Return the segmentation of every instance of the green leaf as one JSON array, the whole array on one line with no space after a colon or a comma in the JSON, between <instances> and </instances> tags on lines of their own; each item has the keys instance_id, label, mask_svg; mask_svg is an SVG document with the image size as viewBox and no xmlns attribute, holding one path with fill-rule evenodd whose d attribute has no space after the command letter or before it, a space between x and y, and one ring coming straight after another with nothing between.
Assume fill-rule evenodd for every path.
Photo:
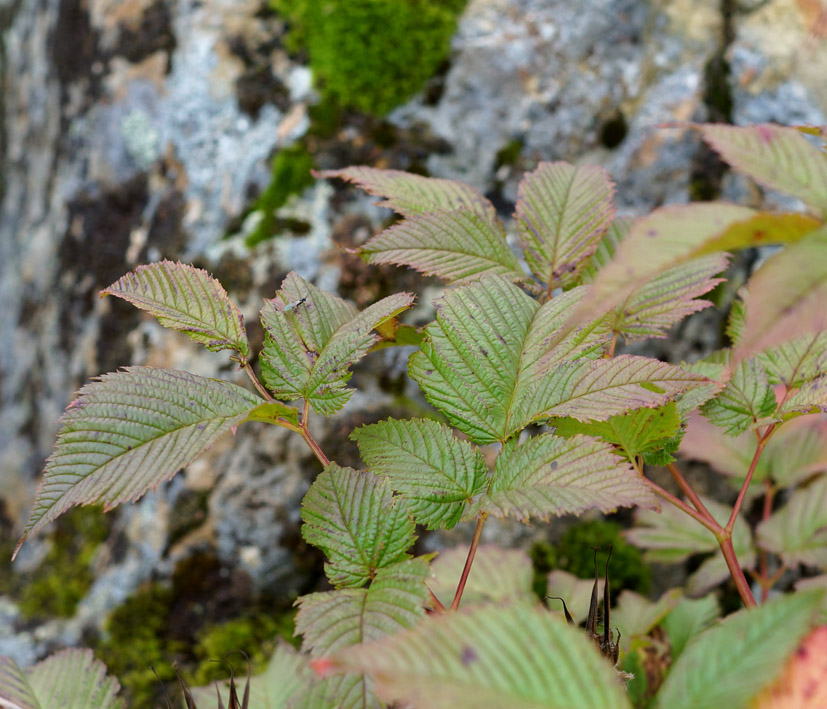
<instances>
[{"instance_id":1,"label":"green leaf","mask_svg":"<svg viewBox=\"0 0 827 709\"><path fill-rule=\"evenodd\" d=\"M788 387L795 387L820 376L827 375L827 332L815 335L805 335L778 347L769 349L758 355L765 364L771 383L781 383Z\"/></svg>"},{"instance_id":2,"label":"green leaf","mask_svg":"<svg viewBox=\"0 0 827 709\"><path fill-rule=\"evenodd\" d=\"M442 210L411 216L381 232L364 244L360 250L370 264L388 263L409 266L427 275L436 276L453 283L467 283L489 274L501 274L513 280L524 280L525 275L507 242L502 225L495 217L487 218L467 209L453 211Z\"/></svg>"},{"instance_id":3,"label":"green leaf","mask_svg":"<svg viewBox=\"0 0 827 709\"><path fill-rule=\"evenodd\" d=\"M120 688L118 681L114 677L107 675L106 667L100 661L96 660L90 650L76 649L65 649L50 656L27 671L28 680L40 707L46 708L69 707L93 707L97 709L123 709L124 703L116 696Z\"/></svg>"},{"instance_id":4,"label":"green leaf","mask_svg":"<svg viewBox=\"0 0 827 709\"><path fill-rule=\"evenodd\" d=\"M712 593L699 599L680 598L675 607L671 610L663 621L662 625L669 639L673 662L680 656L689 642L702 631L711 626L720 615L720 610L717 599Z\"/></svg>"},{"instance_id":5,"label":"green leaf","mask_svg":"<svg viewBox=\"0 0 827 709\"><path fill-rule=\"evenodd\" d=\"M811 381L805 382L794 390L779 409L779 415L783 416L787 414L799 412L804 413L827 413L827 376L823 376Z\"/></svg>"},{"instance_id":6,"label":"green leaf","mask_svg":"<svg viewBox=\"0 0 827 709\"><path fill-rule=\"evenodd\" d=\"M629 590L622 591L618 599L616 608L611 613L612 624L617 626L623 637L628 639L633 636L646 635L656 626L660 624L664 619L676 606L681 598L681 592L678 588L667 591L655 602Z\"/></svg>"},{"instance_id":7,"label":"green leaf","mask_svg":"<svg viewBox=\"0 0 827 709\"><path fill-rule=\"evenodd\" d=\"M536 277L548 285L549 292L556 287L567 287L576 283L580 272L609 226L614 216L613 198L614 188L612 180L604 169L593 165L575 166L564 162L541 163L534 172L526 174L519 186L515 215L527 263Z\"/></svg>"},{"instance_id":8,"label":"green leaf","mask_svg":"<svg viewBox=\"0 0 827 709\"><path fill-rule=\"evenodd\" d=\"M488 483L487 468L482 455L467 442L456 438L448 427L434 421L421 419L403 420L389 420L355 430L349 437L358 443L361 455L373 473L389 478L391 487L407 501L409 510L416 521L431 528L451 528L455 526L472 497L482 492Z\"/></svg>"},{"instance_id":9,"label":"green leaf","mask_svg":"<svg viewBox=\"0 0 827 709\"><path fill-rule=\"evenodd\" d=\"M570 311L587 291L579 287L540 306L520 289L502 278L490 277L474 284L453 289L436 301L437 321L428 326L421 351L411 356L408 372L419 384L429 401L446 415L451 423L477 443L504 441L529 424L552 416L601 419L636 408L660 406L691 387L707 382L705 378L643 357L622 356L610 361L589 359L599 355L609 335L604 322L595 321L562 337L555 336Z\"/></svg>"},{"instance_id":10,"label":"green leaf","mask_svg":"<svg viewBox=\"0 0 827 709\"><path fill-rule=\"evenodd\" d=\"M821 476L808 486L797 489L784 506L758 525L756 536L759 545L765 549L779 555L788 566L796 566L798 563L827 569L827 477Z\"/></svg>"},{"instance_id":11,"label":"green leaf","mask_svg":"<svg viewBox=\"0 0 827 709\"><path fill-rule=\"evenodd\" d=\"M298 413L297 409L275 401L263 403L256 407L250 412L245 421L259 421L269 423L276 423L279 419L283 419L296 426L299 425Z\"/></svg>"},{"instance_id":12,"label":"green leaf","mask_svg":"<svg viewBox=\"0 0 827 709\"><path fill-rule=\"evenodd\" d=\"M424 615L424 606L428 593L424 582L428 574L428 563L420 558L401 562L379 571L368 589L342 589L330 592L316 593L301 597L297 602L299 609L296 619L296 631L303 636L302 649L315 658L333 654L349 648L397 634L402 630L414 627ZM330 677L308 691L318 699L319 695L336 699L336 708L345 709L379 706L374 694L373 682L369 677ZM297 700L300 706L320 707L322 703L310 704L306 698Z\"/></svg>"},{"instance_id":13,"label":"green leaf","mask_svg":"<svg viewBox=\"0 0 827 709\"><path fill-rule=\"evenodd\" d=\"M748 281L745 294L746 316L742 338L734 354L736 361L766 349L787 343L805 335L813 335L827 331L827 310L823 307L827 299L827 227L823 227L767 259Z\"/></svg>"},{"instance_id":14,"label":"green leaf","mask_svg":"<svg viewBox=\"0 0 827 709\"><path fill-rule=\"evenodd\" d=\"M512 440L505 444L497 459L489 491L480 498L475 508L501 518L512 515L524 522L533 517L548 520L551 515L574 514L596 508L606 513L623 506L641 505L651 507L656 506L654 495L639 474L626 462L615 455L608 444L585 436L564 439L550 434L540 434L521 443Z\"/></svg>"},{"instance_id":15,"label":"green leaf","mask_svg":"<svg viewBox=\"0 0 827 709\"><path fill-rule=\"evenodd\" d=\"M688 593L695 596L701 595L728 577L729 571L714 535L679 509L671 505L665 505L660 512L641 509L636 513L636 527L626 532L627 539L636 545L647 550L646 560L673 563L682 561L692 554L713 552L688 579L686 587ZM756 559L750 528L740 515L734 524L732 540L736 555L743 568L750 568ZM723 526L727 523L731 512L731 507L701 496L702 501L717 522Z\"/></svg>"},{"instance_id":16,"label":"green leaf","mask_svg":"<svg viewBox=\"0 0 827 709\"><path fill-rule=\"evenodd\" d=\"M615 672L581 631L570 627L543 609L522 604L508 606L487 606L424 619L413 629L372 644L348 649L332 659L343 671L368 671L375 681L377 695L386 702L400 702L417 709L535 709L558 708L617 709L630 707Z\"/></svg>"},{"instance_id":17,"label":"green leaf","mask_svg":"<svg viewBox=\"0 0 827 709\"><path fill-rule=\"evenodd\" d=\"M249 354L249 346L241 313L219 282L205 271L191 266L166 260L138 267L101 292L101 295L112 295L122 298L157 317L161 325L184 333L192 339L213 351L228 349L237 351L245 359Z\"/></svg>"},{"instance_id":18,"label":"green leaf","mask_svg":"<svg viewBox=\"0 0 827 709\"><path fill-rule=\"evenodd\" d=\"M673 267L640 284L610 314L611 329L623 336L626 342L635 342L654 337L659 338L666 337L668 329L688 315L710 306L711 302L697 299L723 280L715 277L726 269L728 258L727 254L715 253ZM584 273L584 282L590 283L594 281L600 268L610 262L619 244L628 234L632 224L631 219L621 218L614 221Z\"/></svg>"},{"instance_id":19,"label":"green leaf","mask_svg":"<svg viewBox=\"0 0 827 709\"><path fill-rule=\"evenodd\" d=\"M249 707L257 709L284 709L295 706L290 700L297 696L303 687L310 685L315 679L308 665L308 658L298 652L283 640L279 640L276 649L263 673L251 678ZM214 706L216 702L216 686L192 688L192 694L197 706ZM228 681L217 683L224 706L230 705Z\"/></svg>"},{"instance_id":20,"label":"green leaf","mask_svg":"<svg viewBox=\"0 0 827 709\"><path fill-rule=\"evenodd\" d=\"M797 129L768 124L736 127L722 124L701 124L696 126L701 132L706 142L737 170L751 177L766 187L790 194L827 213L827 154L804 138Z\"/></svg>"},{"instance_id":21,"label":"green leaf","mask_svg":"<svg viewBox=\"0 0 827 709\"><path fill-rule=\"evenodd\" d=\"M767 418L774 415L777 405L775 394L770 385L763 365L756 357L739 363L735 368L731 378L722 391L701 407L701 411L712 423L725 429L728 435L737 435L755 427L768 424Z\"/></svg>"},{"instance_id":22,"label":"green leaf","mask_svg":"<svg viewBox=\"0 0 827 709\"><path fill-rule=\"evenodd\" d=\"M555 419L549 422L555 427L555 435L568 438L579 433L600 438L618 447L628 460L632 460L639 455L657 451L669 443L681 430L682 420L675 403L671 402L663 406L653 409L640 409L627 414L622 414L610 417L607 421L591 421L583 422L570 418Z\"/></svg>"},{"instance_id":23,"label":"green leaf","mask_svg":"<svg viewBox=\"0 0 827 709\"><path fill-rule=\"evenodd\" d=\"M378 570L407 557L407 550L415 541L414 525L402 500L394 499L389 481L368 472L360 472L337 466L334 462L319 474L302 502L303 537L308 542L322 549L328 558L325 569L329 579L337 587L361 586L374 576Z\"/></svg>"},{"instance_id":24,"label":"green leaf","mask_svg":"<svg viewBox=\"0 0 827 709\"><path fill-rule=\"evenodd\" d=\"M132 367L104 375L82 388L61 419L62 427L53 453L48 460L25 531L17 549L29 534L38 530L75 505L103 503L107 509L137 499L150 489L169 479L209 447L221 436L242 422L262 400L247 390L231 383L179 371L144 367Z\"/></svg>"},{"instance_id":25,"label":"green leaf","mask_svg":"<svg viewBox=\"0 0 827 709\"><path fill-rule=\"evenodd\" d=\"M340 178L356 185L370 194L384 197L385 201L378 203L378 206L387 207L407 217L432 211L467 209L487 219L493 219L495 212L494 206L475 189L463 183L446 179L430 178L395 170L386 170L357 166L353 166L337 170L329 170L316 173L317 178Z\"/></svg>"},{"instance_id":26,"label":"green leaf","mask_svg":"<svg viewBox=\"0 0 827 709\"><path fill-rule=\"evenodd\" d=\"M488 601L499 603L506 601L519 601L530 603L536 600L532 589L533 571L531 561L523 550L504 548L489 544L480 544L477 549L462 597L462 608ZM467 558L468 545L461 545L441 553L431 564L431 579L428 584L429 588L440 600L446 608L450 606Z\"/></svg>"},{"instance_id":27,"label":"green leaf","mask_svg":"<svg viewBox=\"0 0 827 709\"><path fill-rule=\"evenodd\" d=\"M593 289L572 315L570 325L592 319L620 305L643 285L667 271L708 253L704 247L714 240L730 224L750 218L754 213L751 209L728 203L696 203L689 205L671 205L657 209L633 223L627 236L620 241L613 259L598 271L593 283Z\"/></svg>"},{"instance_id":28,"label":"green leaf","mask_svg":"<svg viewBox=\"0 0 827 709\"><path fill-rule=\"evenodd\" d=\"M547 575L547 593L545 602L562 620L564 613L561 602L552 598L562 598L576 625L578 625L587 619L594 580L590 579L583 579L561 570L554 570ZM603 598L605 579L599 578L597 592L599 598Z\"/></svg>"},{"instance_id":29,"label":"green leaf","mask_svg":"<svg viewBox=\"0 0 827 709\"><path fill-rule=\"evenodd\" d=\"M318 414L331 415L343 407L353 392L345 386L351 376L349 367L367 354L381 336L373 330L411 305L413 298L412 294L402 293L389 296L358 313L355 308L336 296L323 292L294 273L289 273L275 299L266 301L260 315L267 335L261 357L263 382L277 398L286 400L305 399Z\"/></svg>"},{"instance_id":30,"label":"green leaf","mask_svg":"<svg viewBox=\"0 0 827 709\"><path fill-rule=\"evenodd\" d=\"M0 655L0 706L4 709L42 709L23 671L11 657Z\"/></svg>"},{"instance_id":31,"label":"green leaf","mask_svg":"<svg viewBox=\"0 0 827 709\"><path fill-rule=\"evenodd\" d=\"M821 596L821 592L801 592L781 597L755 609L743 610L727 617L719 625L704 632L684 651L669 673L659 694L659 707L671 709L716 709L727 706L742 707L780 674L785 660L795 649L813 624Z\"/></svg>"}]
</instances>

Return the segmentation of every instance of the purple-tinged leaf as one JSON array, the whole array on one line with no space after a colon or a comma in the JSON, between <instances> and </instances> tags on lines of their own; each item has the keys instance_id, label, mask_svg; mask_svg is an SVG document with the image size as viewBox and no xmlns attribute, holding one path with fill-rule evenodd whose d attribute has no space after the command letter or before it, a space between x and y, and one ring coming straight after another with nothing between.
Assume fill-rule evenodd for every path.
<instances>
[{"instance_id":1,"label":"purple-tinged leaf","mask_svg":"<svg viewBox=\"0 0 827 709\"><path fill-rule=\"evenodd\" d=\"M244 420L262 399L236 384L179 371L144 367L131 367L120 371L103 375L82 388L61 419L62 425L53 454L48 459L31 514L18 548L29 534L38 530L73 506L100 503L110 508L127 501L133 501L175 474L213 444L218 438Z\"/></svg>"},{"instance_id":2,"label":"purple-tinged leaf","mask_svg":"<svg viewBox=\"0 0 827 709\"><path fill-rule=\"evenodd\" d=\"M515 214L527 262L533 273L548 286L548 290L574 284L588 257L593 254L612 221L615 211L612 203L614 192L613 182L605 170L593 165L579 167L564 162L540 163L535 171L527 174L520 183Z\"/></svg>"},{"instance_id":3,"label":"purple-tinged leaf","mask_svg":"<svg viewBox=\"0 0 827 709\"><path fill-rule=\"evenodd\" d=\"M385 170L367 167L354 166L336 170L330 170L313 173L320 178L339 178L355 184L370 194L386 198L379 205L393 210L407 217L432 211L467 209L491 222L495 217L495 210L492 204L475 189L463 183L447 179L431 178L396 170Z\"/></svg>"},{"instance_id":4,"label":"purple-tinged leaf","mask_svg":"<svg viewBox=\"0 0 827 709\"><path fill-rule=\"evenodd\" d=\"M827 228L823 227L769 258L752 276L745 287L746 314L741 340L734 352L735 361L747 358L758 352L788 343L804 335L813 336L827 330Z\"/></svg>"},{"instance_id":5,"label":"purple-tinged leaf","mask_svg":"<svg viewBox=\"0 0 827 709\"><path fill-rule=\"evenodd\" d=\"M388 263L409 266L427 275L436 276L457 284L470 282L486 275L503 275L512 280L525 280L525 275L507 242L502 225L495 217L489 218L467 209L442 210L412 215L375 236L362 246L360 250L370 264Z\"/></svg>"},{"instance_id":6,"label":"purple-tinged leaf","mask_svg":"<svg viewBox=\"0 0 827 709\"><path fill-rule=\"evenodd\" d=\"M819 209L827 214L827 153L804 138L797 129L768 124L737 127L723 124L700 124L695 126L702 134L706 142L737 170L751 177L766 187L790 194Z\"/></svg>"},{"instance_id":7,"label":"purple-tinged leaf","mask_svg":"<svg viewBox=\"0 0 827 709\"><path fill-rule=\"evenodd\" d=\"M205 271L191 266L166 260L138 267L101 292L101 296L108 295L117 296L154 315L163 326L183 332L192 339L213 351L228 349L236 351L246 358L249 353L249 346L241 313L219 282Z\"/></svg>"},{"instance_id":8,"label":"purple-tinged leaf","mask_svg":"<svg viewBox=\"0 0 827 709\"><path fill-rule=\"evenodd\" d=\"M803 413L808 414L819 413L827 413L827 376L822 376L811 381L805 382L791 393L779 410L779 415L783 416L792 413Z\"/></svg>"},{"instance_id":9,"label":"purple-tinged leaf","mask_svg":"<svg viewBox=\"0 0 827 709\"><path fill-rule=\"evenodd\" d=\"M630 464L616 455L609 444L586 436L574 436L568 440L544 433L522 443L508 442L499 454L488 492L481 497L475 508L501 518L513 516L522 521L528 521L531 517L548 520L551 515L579 514L589 509L598 509L604 512L614 511L619 507L641 506L657 507L655 497L646 483Z\"/></svg>"}]
</instances>

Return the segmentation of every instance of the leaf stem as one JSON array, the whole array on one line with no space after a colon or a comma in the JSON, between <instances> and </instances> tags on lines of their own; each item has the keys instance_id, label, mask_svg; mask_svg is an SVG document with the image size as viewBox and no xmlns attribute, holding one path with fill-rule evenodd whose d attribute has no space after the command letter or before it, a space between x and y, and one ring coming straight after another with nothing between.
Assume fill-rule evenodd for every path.
<instances>
[{"instance_id":1,"label":"leaf stem","mask_svg":"<svg viewBox=\"0 0 827 709\"><path fill-rule=\"evenodd\" d=\"M649 479L644 476L645 481L656 495L669 502L683 511L701 524L714 534L717 538L724 529L713 519L705 516Z\"/></svg>"},{"instance_id":2,"label":"leaf stem","mask_svg":"<svg viewBox=\"0 0 827 709\"><path fill-rule=\"evenodd\" d=\"M757 607L757 604L741 567L737 559L732 542L731 536L724 539L719 538L719 544L734 582L744 604L748 608Z\"/></svg>"},{"instance_id":3,"label":"leaf stem","mask_svg":"<svg viewBox=\"0 0 827 709\"><path fill-rule=\"evenodd\" d=\"M759 582L761 585L761 603L766 602L772 584L768 576L768 553L765 549L761 549L759 557ZM770 517L772 510L772 505L775 489L771 479L768 476L764 481L765 492L762 513L762 521L766 521Z\"/></svg>"},{"instance_id":4,"label":"leaf stem","mask_svg":"<svg viewBox=\"0 0 827 709\"><path fill-rule=\"evenodd\" d=\"M274 399L268 391L263 386L256 375L248 361L245 359L240 361L243 368L249 378L259 393L269 402L275 401Z\"/></svg>"},{"instance_id":5,"label":"leaf stem","mask_svg":"<svg viewBox=\"0 0 827 709\"><path fill-rule=\"evenodd\" d=\"M434 605L434 612L439 613L445 613L446 609L439 599L435 594L430 588L426 586L429 593L431 599Z\"/></svg>"},{"instance_id":6,"label":"leaf stem","mask_svg":"<svg viewBox=\"0 0 827 709\"><path fill-rule=\"evenodd\" d=\"M705 516L710 520L714 519L711 514L688 482L674 463L668 463L666 467L681 490L692 503L698 512Z\"/></svg>"},{"instance_id":7,"label":"leaf stem","mask_svg":"<svg viewBox=\"0 0 827 709\"><path fill-rule=\"evenodd\" d=\"M451 606L452 611L458 610L470 570L474 559L481 535L483 527L488 515L486 512L481 512L478 517L474 534L460 579Z\"/></svg>"},{"instance_id":8,"label":"leaf stem","mask_svg":"<svg viewBox=\"0 0 827 709\"><path fill-rule=\"evenodd\" d=\"M759 460L764 449L766 442L774 429L776 424L771 424L764 435L759 439L756 450L750 465L748 472L742 485L725 529L728 535L731 535L736 520L744 500L747 491L751 482Z\"/></svg>"},{"instance_id":9,"label":"leaf stem","mask_svg":"<svg viewBox=\"0 0 827 709\"><path fill-rule=\"evenodd\" d=\"M307 419L305 418L299 428L299 431L307 445L312 451L321 464L325 467L330 466L330 461L312 435L308 429L307 424Z\"/></svg>"}]
</instances>

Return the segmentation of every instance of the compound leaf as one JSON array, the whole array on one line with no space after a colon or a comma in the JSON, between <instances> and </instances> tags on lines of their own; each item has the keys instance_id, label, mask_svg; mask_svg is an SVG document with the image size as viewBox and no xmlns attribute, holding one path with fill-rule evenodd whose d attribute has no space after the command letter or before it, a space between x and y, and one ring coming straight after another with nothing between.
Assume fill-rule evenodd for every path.
<instances>
[{"instance_id":1,"label":"compound leaf","mask_svg":"<svg viewBox=\"0 0 827 709\"><path fill-rule=\"evenodd\" d=\"M340 670L368 672L375 682L377 695L386 702L400 702L418 709L492 709L506 707L511 709L582 708L620 709L630 707L615 673L581 631L568 626L546 610L523 603L509 606L486 606L425 618L415 628L368 645L350 648L331 659Z\"/></svg>"},{"instance_id":2,"label":"compound leaf","mask_svg":"<svg viewBox=\"0 0 827 709\"><path fill-rule=\"evenodd\" d=\"M27 671L28 680L40 707L94 707L98 709L123 709L124 703L117 696L120 686L116 678L109 676L103 663L95 659L91 650L75 649L65 649L50 656Z\"/></svg>"},{"instance_id":3,"label":"compound leaf","mask_svg":"<svg viewBox=\"0 0 827 709\"><path fill-rule=\"evenodd\" d=\"M524 551L516 549L507 549L491 544L480 544L477 549L462 597L462 608L485 601L501 602L506 601L521 601L531 604L536 598L532 590L533 570L532 563ZM468 545L461 545L443 552L431 564L431 579L428 585L430 589L441 601L446 608L450 605L466 561L468 550Z\"/></svg>"},{"instance_id":4,"label":"compound leaf","mask_svg":"<svg viewBox=\"0 0 827 709\"><path fill-rule=\"evenodd\" d=\"M705 631L686 648L670 671L658 696L658 706L671 709L715 709L726 706L737 707L746 706L752 698L781 673L784 661L793 651L813 625L822 592L800 592L783 596L753 609L743 610L729 616L718 625Z\"/></svg>"},{"instance_id":5,"label":"compound leaf","mask_svg":"<svg viewBox=\"0 0 827 709\"><path fill-rule=\"evenodd\" d=\"M722 391L701 407L701 411L712 423L725 429L728 435L737 435L757 426L769 423L766 419L775 413L777 404L774 391L769 383L765 368L756 357L741 362L736 366L730 379Z\"/></svg>"},{"instance_id":6,"label":"compound leaf","mask_svg":"<svg viewBox=\"0 0 827 709\"><path fill-rule=\"evenodd\" d=\"M804 138L797 129L770 124L763 124L737 127L723 124L702 124L696 126L701 132L706 142L737 170L751 177L766 187L790 194L819 209L827 214L827 154Z\"/></svg>"},{"instance_id":7,"label":"compound leaf","mask_svg":"<svg viewBox=\"0 0 827 709\"><path fill-rule=\"evenodd\" d=\"M572 286L577 281L579 273L607 230L614 216L613 198L614 188L612 180L604 169L593 165L575 166L564 162L541 163L535 171L527 174L520 183L515 215L527 263L536 277L548 285L549 292L555 288Z\"/></svg>"},{"instance_id":8,"label":"compound leaf","mask_svg":"<svg viewBox=\"0 0 827 709\"><path fill-rule=\"evenodd\" d=\"M787 343L805 335L811 336L827 331L827 310L823 307L827 299L827 227L823 227L769 258L751 277L746 286L745 300L746 314L741 340L734 353L736 360L744 359L763 350Z\"/></svg>"},{"instance_id":9,"label":"compound leaf","mask_svg":"<svg viewBox=\"0 0 827 709\"><path fill-rule=\"evenodd\" d=\"M228 349L238 351L245 359L249 353L249 346L242 316L237 306L232 302L219 282L205 271L188 265L165 260L160 262L138 267L101 292L101 295L117 296L154 315L163 326L183 332L192 339L213 351Z\"/></svg>"},{"instance_id":10,"label":"compound leaf","mask_svg":"<svg viewBox=\"0 0 827 709\"><path fill-rule=\"evenodd\" d=\"M38 700L23 671L11 657L0 655L0 706L4 709L42 709Z\"/></svg>"},{"instance_id":11,"label":"compound leaf","mask_svg":"<svg viewBox=\"0 0 827 709\"><path fill-rule=\"evenodd\" d=\"M513 280L525 279L525 275L507 242L502 225L495 217L487 218L467 209L441 210L412 216L388 228L365 243L360 250L370 264L388 263L409 266L427 275L433 275L454 283L467 283L488 274L501 274Z\"/></svg>"},{"instance_id":12,"label":"compound leaf","mask_svg":"<svg viewBox=\"0 0 827 709\"><path fill-rule=\"evenodd\" d=\"M648 486L629 464L617 456L608 444L583 435L565 439L549 434L542 434L521 443L510 441L506 443L498 457L488 492L481 497L476 506L481 511L504 518L512 515L525 522L532 517L548 520L551 515L575 514L595 508L605 512L614 511L620 506L642 505L655 508L655 499Z\"/></svg>"},{"instance_id":13,"label":"compound leaf","mask_svg":"<svg viewBox=\"0 0 827 709\"><path fill-rule=\"evenodd\" d=\"M373 473L389 478L391 487L407 501L409 510L416 521L431 528L451 528L455 526L471 498L483 491L488 482L487 468L482 455L467 442L456 438L449 428L437 422L423 419L401 420L389 420L357 429L350 437L358 443L361 455Z\"/></svg>"},{"instance_id":14,"label":"compound leaf","mask_svg":"<svg viewBox=\"0 0 827 709\"><path fill-rule=\"evenodd\" d=\"M827 332L814 335L804 335L780 346L766 350L759 355L767 370L769 378L772 383L781 383L788 387L795 387L820 376L827 375Z\"/></svg>"},{"instance_id":15,"label":"compound leaf","mask_svg":"<svg viewBox=\"0 0 827 709\"><path fill-rule=\"evenodd\" d=\"M306 399L315 411L323 415L331 415L343 407L353 392L345 386L351 375L349 367L367 354L380 337L374 330L412 304L412 294L400 293L389 296L359 312L340 298L320 290L294 273L289 273L275 299L266 301L260 315L267 335L261 357L263 382L277 398L287 400Z\"/></svg>"},{"instance_id":16,"label":"compound leaf","mask_svg":"<svg viewBox=\"0 0 827 709\"><path fill-rule=\"evenodd\" d=\"M406 552L415 539L414 525L402 500L394 500L390 482L373 474L340 467L334 463L328 466L315 480L302 503L303 536L306 541L322 549L328 558L325 569L330 580L337 587L361 586L375 575L378 570L407 557Z\"/></svg>"},{"instance_id":17,"label":"compound leaf","mask_svg":"<svg viewBox=\"0 0 827 709\"><path fill-rule=\"evenodd\" d=\"M377 205L389 208L407 217L419 214L441 210L467 209L489 220L494 218L496 211L491 203L475 189L461 182L438 178L431 178L395 170L385 170L360 166L353 166L337 170L329 170L316 173L317 178L339 178L355 184L370 194L386 198Z\"/></svg>"},{"instance_id":18,"label":"compound leaf","mask_svg":"<svg viewBox=\"0 0 827 709\"><path fill-rule=\"evenodd\" d=\"M797 489L784 506L759 525L756 531L757 541L763 548L779 555L788 566L795 566L799 563L824 569L827 565L827 478L822 476L810 485Z\"/></svg>"},{"instance_id":19,"label":"compound leaf","mask_svg":"<svg viewBox=\"0 0 827 709\"><path fill-rule=\"evenodd\" d=\"M144 367L130 367L117 372L106 374L84 386L65 412L54 452L48 460L23 537L18 544L18 549L28 534L38 530L75 505L102 503L108 508L137 499L150 489L168 479L212 445L219 437L239 424L261 402L261 398L234 384L179 371Z\"/></svg>"},{"instance_id":20,"label":"compound leaf","mask_svg":"<svg viewBox=\"0 0 827 709\"><path fill-rule=\"evenodd\" d=\"M779 415L784 415L798 412L803 413L810 413L827 412L827 376L821 376L811 381L805 382L791 392L789 396L779 409Z\"/></svg>"},{"instance_id":21,"label":"compound leaf","mask_svg":"<svg viewBox=\"0 0 827 709\"><path fill-rule=\"evenodd\" d=\"M368 589L344 589L307 595L298 599L299 610L296 617L296 631L303 636L302 649L315 659L396 634L417 624L424 615L424 606L428 593L424 582L428 574L428 562L421 558L400 562L378 571ZM335 706L341 709L360 708L378 706L371 678L363 676L329 677L310 687L307 694L316 698L316 703L311 704L306 697L298 699L299 706L325 706L318 697L335 697Z\"/></svg>"},{"instance_id":22,"label":"compound leaf","mask_svg":"<svg viewBox=\"0 0 827 709\"><path fill-rule=\"evenodd\" d=\"M616 446L629 460L633 460L636 456L657 451L668 445L681 430L682 419L674 402L670 402L664 406L653 409L639 409L626 414L615 415L604 421L591 421L583 422L570 418L555 419L549 422L555 427L555 435L568 438L579 433L600 438Z\"/></svg>"}]
</instances>

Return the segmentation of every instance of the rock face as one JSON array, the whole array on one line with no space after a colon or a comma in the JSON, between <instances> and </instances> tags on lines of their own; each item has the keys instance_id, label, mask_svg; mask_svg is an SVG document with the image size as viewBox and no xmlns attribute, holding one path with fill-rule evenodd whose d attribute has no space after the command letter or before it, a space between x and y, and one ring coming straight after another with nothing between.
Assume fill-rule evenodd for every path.
<instances>
[{"instance_id":1,"label":"rock face","mask_svg":"<svg viewBox=\"0 0 827 709\"><path fill-rule=\"evenodd\" d=\"M351 193L344 200L321 182L284 209L309 227L306 234L245 248L242 238L221 240L240 223L254 195L267 184L271 155L306 133L312 93L308 68L283 48L284 22L255 0L44 0L38 3L13 0L0 6L2 91L0 257L0 530L11 539L21 531L39 472L54 443L60 414L85 379L130 363L179 368L231 379L239 375L223 356L205 352L112 298L100 300L96 293L139 263L165 258L195 263L215 273L241 305L255 341L262 336L255 317L262 297L271 297L289 269L357 299L400 287L402 272L368 272L333 249L329 234L369 233L385 216ZM471 0L461 21L449 69L421 96L391 113L386 126L409 159L396 164L385 154L383 166L408 168L427 144L440 147L421 156L430 174L468 180L509 211L521 173L545 159L606 165L618 183L618 202L637 214L665 202L684 201L720 186L721 169L685 130L656 128L659 123L692 120L823 122L827 106L823 77L816 67L825 65L824 23L806 2L733 3L726 0L597 0L588 3L530 0ZM116 515L119 542L98 566L97 579L72 621L61 621L0 647L29 663L55 642L74 642L140 583L166 573L194 548L212 547L225 567L249 575L255 585L287 598L315 582L312 564L297 562L299 502L318 466L299 441L275 430L249 427L221 443L172 482ZM356 397L340 419L313 422L343 462L354 452L343 442L353 422L375 417L391 400L375 379L402 379L400 362L390 353L356 375L371 396ZM318 163L341 168L340 155L358 155L360 117L349 117ZM191 497L204 497L207 512L201 524L175 534ZM0 637L21 626L12 601L0 599ZM20 568L35 566L46 542L31 540L24 548ZM331 148L339 140L350 152Z\"/></svg>"}]
</instances>

